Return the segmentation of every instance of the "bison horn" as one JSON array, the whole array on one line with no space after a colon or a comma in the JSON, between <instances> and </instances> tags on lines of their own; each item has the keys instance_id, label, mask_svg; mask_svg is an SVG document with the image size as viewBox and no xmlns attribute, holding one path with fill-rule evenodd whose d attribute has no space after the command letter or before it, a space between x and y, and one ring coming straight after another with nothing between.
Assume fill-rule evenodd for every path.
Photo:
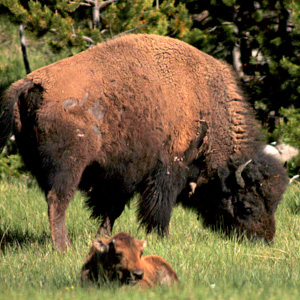
<instances>
[{"instance_id":1,"label":"bison horn","mask_svg":"<svg viewBox=\"0 0 300 300\"><path fill-rule=\"evenodd\" d=\"M235 173L236 178L238 185L242 188L246 187L245 186L245 182L241 175L243 171L246 167L252 160L251 158L250 160L249 160L245 163L239 166Z\"/></svg>"},{"instance_id":2,"label":"bison horn","mask_svg":"<svg viewBox=\"0 0 300 300\"><path fill-rule=\"evenodd\" d=\"M194 182L190 182L189 187L190 185L191 191L189 192L189 196L193 195L197 186L198 185Z\"/></svg>"}]
</instances>

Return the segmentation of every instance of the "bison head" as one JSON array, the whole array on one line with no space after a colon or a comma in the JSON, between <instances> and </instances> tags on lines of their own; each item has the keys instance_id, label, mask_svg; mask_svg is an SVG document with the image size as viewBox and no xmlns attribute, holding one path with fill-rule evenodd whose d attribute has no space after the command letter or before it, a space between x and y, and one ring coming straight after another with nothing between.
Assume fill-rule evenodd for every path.
<instances>
[{"instance_id":1,"label":"bison head","mask_svg":"<svg viewBox=\"0 0 300 300\"><path fill-rule=\"evenodd\" d=\"M251 159L241 158L232 159L225 167L220 167L214 176L209 177L203 176L198 177L197 182L191 182L190 184L188 196L182 198L189 199L182 201L183 205L195 208L197 210L205 225L215 229L221 229L227 233L235 232L239 234L244 235L251 239L262 239L268 242L273 240L275 232L275 220L274 215L287 183L287 177L284 169L281 163L273 157L262 152L257 152Z\"/></svg>"},{"instance_id":2,"label":"bison head","mask_svg":"<svg viewBox=\"0 0 300 300\"><path fill-rule=\"evenodd\" d=\"M103 281L116 281L122 284L134 284L143 278L144 271L141 259L146 242L137 240L129 234L121 232L108 239L100 238L93 240L93 245L82 268L81 274L81 278L84 283L87 280L99 282Z\"/></svg>"}]
</instances>

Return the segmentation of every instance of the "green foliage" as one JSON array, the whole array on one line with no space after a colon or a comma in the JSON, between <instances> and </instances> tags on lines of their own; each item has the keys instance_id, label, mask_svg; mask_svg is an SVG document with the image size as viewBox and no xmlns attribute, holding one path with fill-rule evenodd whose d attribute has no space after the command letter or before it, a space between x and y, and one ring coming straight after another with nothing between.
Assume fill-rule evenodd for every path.
<instances>
[{"instance_id":1,"label":"green foliage","mask_svg":"<svg viewBox=\"0 0 300 300\"><path fill-rule=\"evenodd\" d=\"M0 153L0 176L3 180L3 178L12 177L17 177L17 178L21 176L25 173L24 165L19 155L15 154L14 154L7 156L6 153L2 153L1 155Z\"/></svg>"},{"instance_id":2,"label":"green foliage","mask_svg":"<svg viewBox=\"0 0 300 300\"><path fill-rule=\"evenodd\" d=\"M19 178L22 176L31 177L30 173L29 172L25 167L23 162L20 156L17 152L16 145L14 140L9 140L9 141L4 149L4 150L0 155L0 179L4 180L4 179L8 178L12 179L13 178Z\"/></svg>"},{"instance_id":3,"label":"green foliage","mask_svg":"<svg viewBox=\"0 0 300 300\"><path fill-rule=\"evenodd\" d=\"M248 94L251 102L256 109L259 118L271 134L275 128L276 120L279 116L279 109L283 107L287 108L293 105L298 108L300 107L299 97L300 87L300 78L299 74L300 58L298 51L300 44L300 2L287 0L261 0L249 1L237 0L207 1L185 0L186 6L194 20L192 28L199 28L198 37L190 40L193 45L214 56L225 60L234 65L234 50L237 46L240 52L243 75L241 79Z\"/></svg>"},{"instance_id":4,"label":"green foliage","mask_svg":"<svg viewBox=\"0 0 300 300\"><path fill-rule=\"evenodd\" d=\"M73 53L86 49L86 47L97 43L117 35L128 32L151 33L162 35L169 35L180 38L184 38L189 31L192 24L192 21L186 8L181 2L177 6L174 0L166 1L162 1L158 8L154 4L152 0L142 0L134 1L120 0L104 6L98 10L100 14L99 24L96 25L95 19L91 19L92 12L95 8L95 4L89 1L74 0L74 1L59 0L55 1L36 1L30 0L27 7L23 6L21 0L7 1L5 0L1 3L15 16L18 21L24 23L27 30L34 33L38 38L45 37L47 42L53 51L59 52L67 48ZM100 6L106 1L99 1Z\"/></svg>"},{"instance_id":5,"label":"green foliage","mask_svg":"<svg viewBox=\"0 0 300 300\"><path fill-rule=\"evenodd\" d=\"M0 15L0 45L1 43L0 52L0 96L3 91L6 88L13 82L18 80L26 75L25 69L23 63L22 55L20 47L19 34L19 29L17 25L14 25L6 15ZM30 31L26 35L26 40L28 47L27 51L31 66L33 70L54 62L68 55L68 51L64 51L59 55L50 50L45 43L45 39L43 37L37 41L31 37Z\"/></svg>"},{"instance_id":6,"label":"green foliage","mask_svg":"<svg viewBox=\"0 0 300 300\"><path fill-rule=\"evenodd\" d=\"M147 1L118 1L112 4L102 15L105 20L107 20L105 26L107 29L104 34L109 33L111 37L115 35L121 34L124 32L128 32L134 29L135 32L144 33L153 33L163 35L167 33L168 26L167 17L158 10L153 7L153 1L145 0Z\"/></svg>"},{"instance_id":7,"label":"green foliage","mask_svg":"<svg viewBox=\"0 0 300 300\"><path fill-rule=\"evenodd\" d=\"M300 149L300 109L298 108L292 108L288 109L282 108L280 111L282 117L279 122L276 130L276 134L280 136L282 140L288 144L297 148Z\"/></svg>"},{"instance_id":8,"label":"green foliage","mask_svg":"<svg viewBox=\"0 0 300 300\"><path fill-rule=\"evenodd\" d=\"M294 157L287 162L287 166L288 174L292 177L300 174L300 156L298 153L298 155ZM299 210L300 212L300 209L298 209ZM298 182L298 179L297 180Z\"/></svg>"},{"instance_id":9,"label":"green foliage","mask_svg":"<svg viewBox=\"0 0 300 300\"><path fill-rule=\"evenodd\" d=\"M284 200L277 211L277 230L274 243L269 246L259 243L254 244L246 240L240 240L234 237L227 238L218 233L203 228L193 212L176 207L171 220L169 237L163 240L155 234L146 235L143 229L138 229L134 212L135 204L129 206L115 224L114 233L124 230L141 239L146 239L148 243L144 255L156 254L165 258L178 273L180 284L172 288L160 287L145 291L140 291L133 288L118 288L108 285L101 288L93 287L86 289L80 286L80 270L98 227L95 221L89 218L89 213L84 206L84 195L77 193L67 210L67 226L73 246L63 254L54 250L51 241L47 213L47 206L44 196L35 183L29 183L25 178L0 181L0 203L1 207L0 230L0 295L3 300L14 299L18 300L33 299L134 299L217 299L244 300L261 299L266 300L299 299L300 259L300 216L297 209L300 205L300 187L298 183L294 183L287 192Z\"/></svg>"},{"instance_id":10,"label":"green foliage","mask_svg":"<svg viewBox=\"0 0 300 300\"><path fill-rule=\"evenodd\" d=\"M18 30L16 26L9 22L8 18L4 18L0 16L0 32L1 30L0 41L1 46L0 49L0 94L6 88L13 82L25 76L25 68L23 67L23 63L19 45L18 34Z\"/></svg>"},{"instance_id":11,"label":"green foliage","mask_svg":"<svg viewBox=\"0 0 300 300\"><path fill-rule=\"evenodd\" d=\"M288 108L290 109L281 108L280 111L281 116L274 132L274 135L279 137L281 141L294 147L300 149L300 108ZM290 175L299 174L300 168L300 154L292 159L288 163L288 168Z\"/></svg>"}]
</instances>

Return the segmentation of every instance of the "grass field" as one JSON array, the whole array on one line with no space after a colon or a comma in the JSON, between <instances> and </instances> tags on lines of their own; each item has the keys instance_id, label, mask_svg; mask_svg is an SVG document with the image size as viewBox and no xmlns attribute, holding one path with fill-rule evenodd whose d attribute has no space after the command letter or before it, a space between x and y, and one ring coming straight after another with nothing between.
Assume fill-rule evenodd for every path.
<instances>
[{"instance_id":1,"label":"grass field","mask_svg":"<svg viewBox=\"0 0 300 300\"><path fill-rule=\"evenodd\" d=\"M180 284L172 288L160 287L143 292L131 288L123 289L106 286L100 289L96 288L83 289L80 285L79 276L81 267L97 229L97 223L90 219L88 210L84 206L84 195L78 193L68 208L67 225L73 246L63 254L53 250L48 225L46 202L43 195L34 181L25 177L20 179L2 180L0 184L0 209L1 213L0 224L0 299L134 299L224 299L300 299L300 222L298 213L300 190L300 184L294 183L289 189L277 212L277 233L273 245L255 244L244 240L240 241L233 237L229 239L219 234L203 228L194 213L178 207L174 210L170 228L170 236L165 239L158 238L156 234L146 235L143 229L138 229L133 202L116 222L114 233L122 230L130 233L140 239L147 239L148 243L145 254L158 254L165 258L178 273Z\"/></svg>"}]
</instances>

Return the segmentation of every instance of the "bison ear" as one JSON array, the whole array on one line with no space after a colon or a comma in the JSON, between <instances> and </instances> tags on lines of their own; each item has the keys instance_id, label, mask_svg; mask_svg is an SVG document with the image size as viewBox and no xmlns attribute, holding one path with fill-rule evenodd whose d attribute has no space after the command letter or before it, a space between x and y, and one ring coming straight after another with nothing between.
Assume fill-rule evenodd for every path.
<instances>
[{"instance_id":1,"label":"bison ear","mask_svg":"<svg viewBox=\"0 0 300 300\"><path fill-rule=\"evenodd\" d=\"M93 245L97 250L97 251L101 253L105 253L108 252L109 248L108 241L105 239L96 239L93 241Z\"/></svg>"},{"instance_id":2,"label":"bison ear","mask_svg":"<svg viewBox=\"0 0 300 300\"><path fill-rule=\"evenodd\" d=\"M227 187L226 182L226 181L230 175L230 172L228 168L226 167L219 167L217 171L218 176L220 180L222 188L222 192L225 193L230 193L230 189Z\"/></svg>"}]
</instances>

